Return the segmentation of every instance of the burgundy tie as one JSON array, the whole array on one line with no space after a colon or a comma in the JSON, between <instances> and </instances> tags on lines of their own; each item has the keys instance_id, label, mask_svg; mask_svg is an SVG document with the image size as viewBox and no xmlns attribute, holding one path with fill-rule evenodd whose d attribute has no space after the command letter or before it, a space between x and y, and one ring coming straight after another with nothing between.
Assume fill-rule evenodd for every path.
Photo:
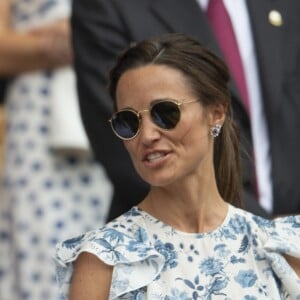
<instances>
[{"instance_id":1,"label":"burgundy tie","mask_svg":"<svg viewBox=\"0 0 300 300\"><path fill-rule=\"evenodd\" d=\"M210 0L207 11L207 15L210 21L211 25L223 54L232 76L234 80L239 91L246 108L249 113L250 111L249 101L245 76L237 42L233 29L232 23L224 5L223 0Z\"/></svg>"}]
</instances>

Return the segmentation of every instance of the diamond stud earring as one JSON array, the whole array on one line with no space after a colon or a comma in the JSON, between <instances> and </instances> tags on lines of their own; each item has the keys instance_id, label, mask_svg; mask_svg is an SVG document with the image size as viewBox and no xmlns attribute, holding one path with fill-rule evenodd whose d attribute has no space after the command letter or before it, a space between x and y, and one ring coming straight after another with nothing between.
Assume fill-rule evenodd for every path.
<instances>
[{"instance_id":1,"label":"diamond stud earring","mask_svg":"<svg viewBox=\"0 0 300 300\"><path fill-rule=\"evenodd\" d=\"M222 125L218 124L215 124L211 129L210 133L212 137L216 138L218 135L219 137L219 135L221 131Z\"/></svg>"}]
</instances>

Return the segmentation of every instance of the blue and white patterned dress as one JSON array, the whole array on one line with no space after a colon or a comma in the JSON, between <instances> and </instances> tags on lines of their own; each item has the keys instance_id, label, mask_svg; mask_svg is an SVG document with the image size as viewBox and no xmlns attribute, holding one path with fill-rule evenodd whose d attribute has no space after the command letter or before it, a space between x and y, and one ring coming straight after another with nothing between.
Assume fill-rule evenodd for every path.
<instances>
[{"instance_id":1,"label":"blue and white patterned dress","mask_svg":"<svg viewBox=\"0 0 300 300\"><path fill-rule=\"evenodd\" d=\"M54 151L49 145L49 140L51 117L51 84L53 76L53 71L23 74L13 79L9 86L6 101L7 127L5 144L4 193L0 200L0 300L51 300L60 299L55 278L55 269L53 258L57 242L104 224L110 204L112 188L102 167L95 163L91 157L71 155L67 155ZM71 4L69 0L13 0L13 26L20 30L42 24L56 18L68 16Z\"/></svg>"},{"instance_id":2,"label":"blue and white patterned dress","mask_svg":"<svg viewBox=\"0 0 300 300\"><path fill-rule=\"evenodd\" d=\"M100 229L89 232L85 234L58 244L56 257L57 265L57 276L63 292L67 295L73 268L73 263L80 253L84 251L92 253L107 264L114 266L113 275L109 299L148 299L155 300L232 299L255 300L300 299L300 279L281 254L285 253L300 258L300 216L280 218L273 221L266 220L234 207L230 205L227 215L221 226L211 232L200 234L185 233L177 230L163 223L152 216L136 207Z\"/></svg>"}]
</instances>

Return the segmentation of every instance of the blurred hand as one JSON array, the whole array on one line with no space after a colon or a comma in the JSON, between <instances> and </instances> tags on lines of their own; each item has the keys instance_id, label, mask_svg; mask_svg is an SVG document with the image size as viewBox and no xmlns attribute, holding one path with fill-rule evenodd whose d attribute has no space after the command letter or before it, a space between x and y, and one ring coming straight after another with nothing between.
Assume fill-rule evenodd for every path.
<instances>
[{"instance_id":1,"label":"blurred hand","mask_svg":"<svg viewBox=\"0 0 300 300\"><path fill-rule=\"evenodd\" d=\"M64 19L52 23L48 25L42 26L38 28L31 29L28 33L39 37L40 39L40 45L42 54L45 55L45 59L49 61L49 66L56 65L68 65L72 63L73 55L71 44L71 39L69 19Z\"/></svg>"}]
</instances>

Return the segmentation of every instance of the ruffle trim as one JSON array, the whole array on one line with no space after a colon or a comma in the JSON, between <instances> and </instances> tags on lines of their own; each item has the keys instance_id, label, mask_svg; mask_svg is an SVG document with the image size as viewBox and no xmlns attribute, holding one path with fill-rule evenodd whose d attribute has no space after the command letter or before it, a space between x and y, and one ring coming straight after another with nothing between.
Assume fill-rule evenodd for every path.
<instances>
[{"instance_id":1,"label":"ruffle trim","mask_svg":"<svg viewBox=\"0 0 300 300\"><path fill-rule=\"evenodd\" d=\"M295 217L287 217L276 219L274 221L274 226L271 230L267 230L268 237L264 245L264 249L265 253L267 259L270 263L274 272L280 280L291 298L292 299L300 299L300 278L298 275L287 261L284 256L284 254L300 259L300 246L299 242L300 234L300 216Z\"/></svg>"},{"instance_id":2,"label":"ruffle trim","mask_svg":"<svg viewBox=\"0 0 300 300\"><path fill-rule=\"evenodd\" d=\"M104 227L102 231L88 233L73 239L69 240L57 245L55 261L56 261L56 271L58 283L63 294L67 298L73 270L73 263L82 252L87 252L93 254L105 263L114 267L112 277L112 281L109 300L112 300L130 292L137 290L151 283L160 273L164 266L165 258L150 245L147 235L144 229L140 227L133 235L128 235L113 228Z\"/></svg>"}]
</instances>

